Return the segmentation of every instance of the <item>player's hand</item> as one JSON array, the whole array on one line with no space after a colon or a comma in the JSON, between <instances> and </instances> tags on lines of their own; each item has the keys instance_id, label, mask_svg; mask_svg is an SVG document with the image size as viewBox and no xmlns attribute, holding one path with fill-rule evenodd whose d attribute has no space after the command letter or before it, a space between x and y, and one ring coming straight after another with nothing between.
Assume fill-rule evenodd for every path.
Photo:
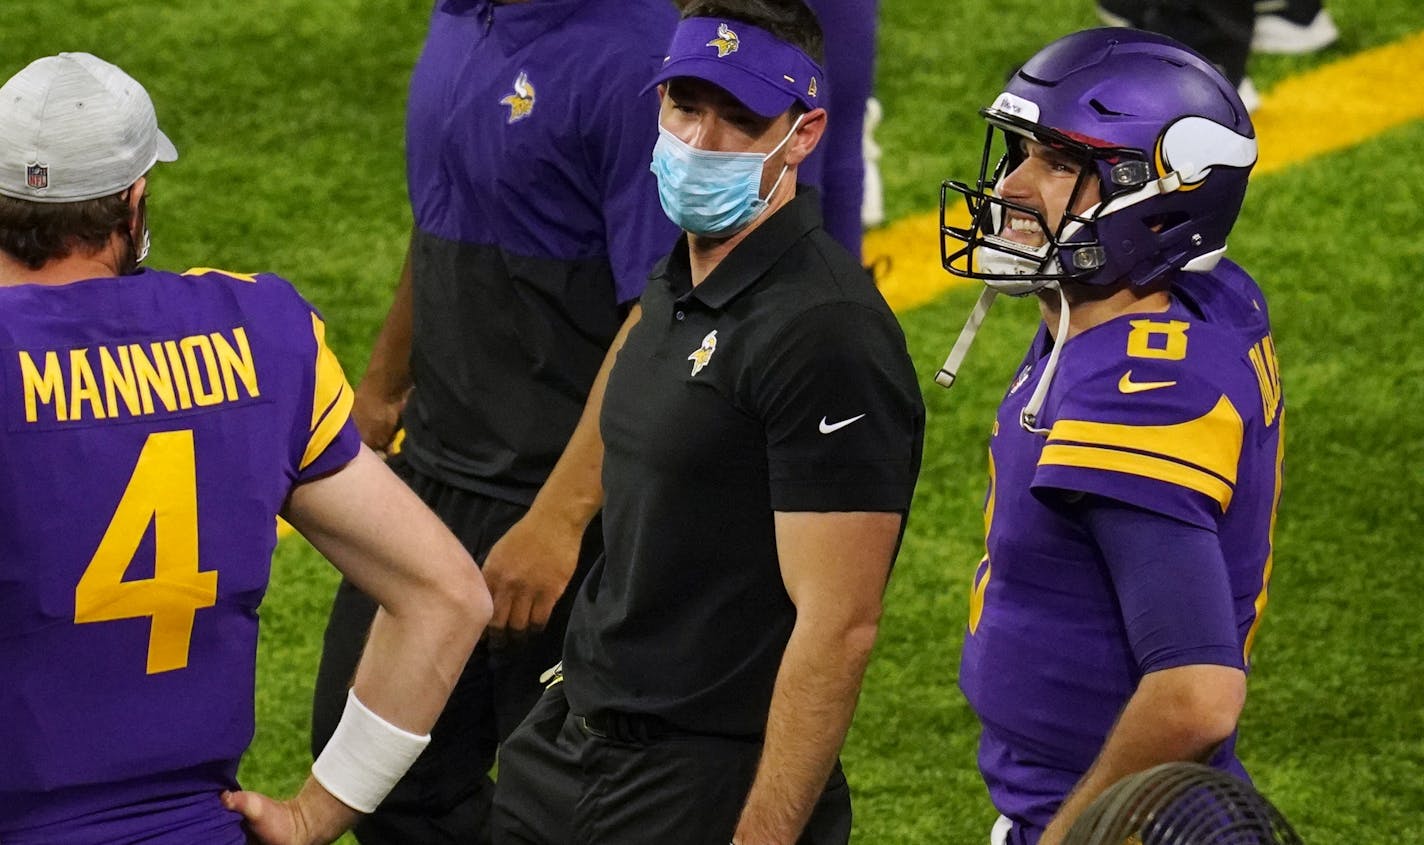
<instances>
[{"instance_id":1,"label":"player's hand","mask_svg":"<svg viewBox=\"0 0 1424 845\"><path fill-rule=\"evenodd\" d=\"M364 378L355 388L352 415L364 443L384 457L392 442L399 427L400 417L409 395L408 389L394 398Z\"/></svg>"},{"instance_id":2,"label":"player's hand","mask_svg":"<svg viewBox=\"0 0 1424 845\"><path fill-rule=\"evenodd\" d=\"M291 845L312 841L305 833L293 807L287 802L277 801L255 791L223 792L221 801L227 809L237 812L243 816L249 842L258 845Z\"/></svg>"},{"instance_id":3,"label":"player's hand","mask_svg":"<svg viewBox=\"0 0 1424 845\"><path fill-rule=\"evenodd\" d=\"M493 615L487 629L492 647L497 647L543 630L555 605L567 587L577 564L582 542L583 527L555 518L546 517L536 510L532 510L510 528L488 553L483 566L483 573L494 602Z\"/></svg>"},{"instance_id":4,"label":"player's hand","mask_svg":"<svg viewBox=\"0 0 1424 845\"><path fill-rule=\"evenodd\" d=\"M253 845L328 845L347 830L359 814L333 797L310 778L299 795L287 801L279 801L257 792L246 791L222 792L221 801L226 808L243 816L249 842Z\"/></svg>"}]
</instances>

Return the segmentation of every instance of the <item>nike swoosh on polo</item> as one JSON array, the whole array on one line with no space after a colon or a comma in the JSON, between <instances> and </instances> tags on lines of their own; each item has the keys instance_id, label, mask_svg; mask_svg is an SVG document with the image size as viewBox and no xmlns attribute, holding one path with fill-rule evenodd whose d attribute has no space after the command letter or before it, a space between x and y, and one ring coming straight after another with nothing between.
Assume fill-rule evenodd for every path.
<instances>
[{"instance_id":1,"label":"nike swoosh on polo","mask_svg":"<svg viewBox=\"0 0 1424 845\"><path fill-rule=\"evenodd\" d=\"M867 415L863 413L862 414L834 423L829 423L824 415L819 424L819 431L823 434L830 434L843 428L865 417Z\"/></svg>"},{"instance_id":2,"label":"nike swoosh on polo","mask_svg":"<svg viewBox=\"0 0 1424 845\"><path fill-rule=\"evenodd\" d=\"M1177 381L1135 382L1131 380L1132 371L1130 370L1123 374L1118 384L1118 389L1125 394L1130 394L1164 388L1176 385Z\"/></svg>"}]
</instances>

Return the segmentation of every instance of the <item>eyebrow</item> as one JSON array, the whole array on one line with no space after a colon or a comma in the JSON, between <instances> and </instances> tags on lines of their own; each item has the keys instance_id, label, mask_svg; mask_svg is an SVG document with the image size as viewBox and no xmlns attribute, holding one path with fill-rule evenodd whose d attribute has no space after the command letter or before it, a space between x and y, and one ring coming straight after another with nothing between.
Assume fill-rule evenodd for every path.
<instances>
[{"instance_id":1,"label":"eyebrow","mask_svg":"<svg viewBox=\"0 0 1424 845\"><path fill-rule=\"evenodd\" d=\"M1030 139L1025 139L1025 154L1031 154L1028 145L1032 144L1041 156L1060 162L1070 163L1079 166L1085 165L1082 157L1064 149Z\"/></svg>"}]
</instances>

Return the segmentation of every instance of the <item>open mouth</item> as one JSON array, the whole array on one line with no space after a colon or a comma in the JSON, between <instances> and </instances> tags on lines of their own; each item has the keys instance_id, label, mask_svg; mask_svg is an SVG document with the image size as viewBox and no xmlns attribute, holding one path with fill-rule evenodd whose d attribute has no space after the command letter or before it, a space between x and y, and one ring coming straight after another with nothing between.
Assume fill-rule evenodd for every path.
<instances>
[{"instance_id":1,"label":"open mouth","mask_svg":"<svg viewBox=\"0 0 1424 845\"><path fill-rule=\"evenodd\" d=\"M1047 240L1039 220L1031 216L1010 212L1006 217L1004 225L997 237L1005 241L1026 246L1031 248L1035 248L1045 245Z\"/></svg>"}]
</instances>

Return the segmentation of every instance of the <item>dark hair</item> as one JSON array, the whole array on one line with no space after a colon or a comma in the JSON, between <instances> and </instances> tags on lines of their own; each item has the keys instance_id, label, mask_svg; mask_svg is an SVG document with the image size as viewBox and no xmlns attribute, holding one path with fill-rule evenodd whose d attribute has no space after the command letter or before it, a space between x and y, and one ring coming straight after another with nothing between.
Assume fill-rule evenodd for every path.
<instances>
[{"instance_id":1,"label":"dark hair","mask_svg":"<svg viewBox=\"0 0 1424 845\"><path fill-rule=\"evenodd\" d=\"M824 38L818 19L802 0L692 0L683 7L682 18L699 17L727 18L745 23L767 31L779 39L800 49L818 63L824 65Z\"/></svg>"},{"instance_id":2,"label":"dark hair","mask_svg":"<svg viewBox=\"0 0 1424 845\"><path fill-rule=\"evenodd\" d=\"M0 195L0 249L32 270L38 270L50 261L66 258L77 251L97 251L105 246L114 233L128 224L131 214L126 191L93 200L65 203L38 203Z\"/></svg>"}]
</instances>

